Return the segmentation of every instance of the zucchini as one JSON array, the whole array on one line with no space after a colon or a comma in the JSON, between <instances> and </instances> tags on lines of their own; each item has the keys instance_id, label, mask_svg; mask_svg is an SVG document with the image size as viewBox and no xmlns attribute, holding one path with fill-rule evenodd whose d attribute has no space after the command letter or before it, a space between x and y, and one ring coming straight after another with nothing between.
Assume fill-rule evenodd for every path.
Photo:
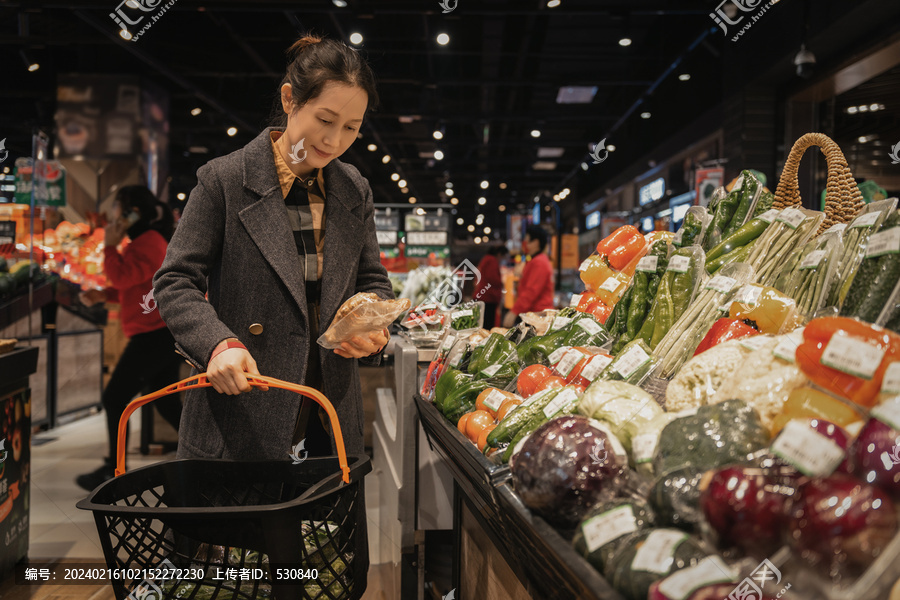
<instances>
[{"instance_id":1,"label":"zucchini","mask_svg":"<svg viewBox=\"0 0 900 600\"><path fill-rule=\"evenodd\" d=\"M487 445L494 448L498 448L505 444L510 443L518 432L529 420L542 411L559 392L561 388L554 388L536 393L508 414L487 437Z\"/></svg>"}]
</instances>

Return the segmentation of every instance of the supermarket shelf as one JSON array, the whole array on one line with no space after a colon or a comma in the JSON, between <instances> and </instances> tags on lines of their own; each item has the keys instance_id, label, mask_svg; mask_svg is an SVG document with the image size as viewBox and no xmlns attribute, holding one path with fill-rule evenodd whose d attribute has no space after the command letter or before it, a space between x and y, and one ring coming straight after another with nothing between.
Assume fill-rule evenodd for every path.
<instances>
[{"instance_id":1,"label":"supermarket shelf","mask_svg":"<svg viewBox=\"0 0 900 600\"><path fill-rule=\"evenodd\" d=\"M0 304L0 330L4 329L20 319L28 317L30 311L28 294L24 293L15 297L11 300L5 303ZM33 308L38 309L50 303L54 300L55 290L55 283L51 280L34 285L33 291Z\"/></svg>"}]
</instances>

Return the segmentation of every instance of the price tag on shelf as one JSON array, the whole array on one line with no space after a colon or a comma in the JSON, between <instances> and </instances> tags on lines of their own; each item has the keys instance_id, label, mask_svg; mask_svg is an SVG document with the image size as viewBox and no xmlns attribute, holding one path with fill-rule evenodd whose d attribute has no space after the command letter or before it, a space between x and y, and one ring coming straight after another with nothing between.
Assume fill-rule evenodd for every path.
<instances>
[{"instance_id":1,"label":"price tag on shelf","mask_svg":"<svg viewBox=\"0 0 900 600\"><path fill-rule=\"evenodd\" d=\"M831 338L825 348L820 360L822 364L831 368L868 380L872 379L885 354L884 350L864 340L849 336L843 331L838 331Z\"/></svg>"},{"instance_id":2,"label":"price tag on shelf","mask_svg":"<svg viewBox=\"0 0 900 600\"><path fill-rule=\"evenodd\" d=\"M474 314L472 309L468 309L457 311L452 313L452 319L454 320L462 318L471 316Z\"/></svg>"},{"instance_id":3,"label":"price tag on shelf","mask_svg":"<svg viewBox=\"0 0 900 600\"><path fill-rule=\"evenodd\" d=\"M570 302L569 306L575 308L573 307L577 307L580 303L582 298L582 294L574 294L571 299Z\"/></svg>"},{"instance_id":4,"label":"price tag on shelf","mask_svg":"<svg viewBox=\"0 0 900 600\"><path fill-rule=\"evenodd\" d=\"M762 286L749 285L749 284L742 287L735 295L732 302L737 302L751 307L756 305L763 290Z\"/></svg>"},{"instance_id":5,"label":"price tag on shelf","mask_svg":"<svg viewBox=\"0 0 900 600\"><path fill-rule=\"evenodd\" d=\"M893 362L888 365L882 382L881 393L885 394L900 395L900 362Z\"/></svg>"},{"instance_id":6,"label":"price tag on shelf","mask_svg":"<svg viewBox=\"0 0 900 600\"><path fill-rule=\"evenodd\" d=\"M682 226L676 234L673 239L673 244L677 246L681 246L683 241L683 234L684 230Z\"/></svg>"},{"instance_id":7,"label":"price tag on shelf","mask_svg":"<svg viewBox=\"0 0 900 600\"><path fill-rule=\"evenodd\" d=\"M651 255L641 258L636 268L637 271L642 272L648 272L653 273L657 270L658 266L658 256L654 255Z\"/></svg>"},{"instance_id":8,"label":"price tag on shelf","mask_svg":"<svg viewBox=\"0 0 900 600\"><path fill-rule=\"evenodd\" d=\"M562 411L567 409L577 401L577 395L573 389L565 389L558 394L543 410L545 417L550 418Z\"/></svg>"},{"instance_id":9,"label":"price tag on shelf","mask_svg":"<svg viewBox=\"0 0 900 600\"><path fill-rule=\"evenodd\" d=\"M817 268L826 254L826 250L815 250L805 257L799 266L799 270L807 270Z\"/></svg>"},{"instance_id":10,"label":"price tag on shelf","mask_svg":"<svg viewBox=\"0 0 900 600\"><path fill-rule=\"evenodd\" d=\"M719 557L714 555L703 559L696 565L677 571L660 582L658 589L667 598L674 600L686 600L692 596L695 591L706 586L723 583L737 583L739 572L729 566Z\"/></svg>"},{"instance_id":11,"label":"price tag on shelf","mask_svg":"<svg viewBox=\"0 0 900 600\"><path fill-rule=\"evenodd\" d=\"M591 257L588 257L581 263L579 267L579 271L582 272L586 271L589 267L591 265L592 261Z\"/></svg>"},{"instance_id":12,"label":"price tag on shelf","mask_svg":"<svg viewBox=\"0 0 900 600\"><path fill-rule=\"evenodd\" d=\"M568 377L575 367L585 356L582 352L573 348L566 352L555 368L558 373L564 378Z\"/></svg>"},{"instance_id":13,"label":"price tag on shelf","mask_svg":"<svg viewBox=\"0 0 900 600\"><path fill-rule=\"evenodd\" d=\"M593 382L599 375L612 361L612 357L604 355L596 355L590 359L579 375L589 382Z\"/></svg>"},{"instance_id":14,"label":"price tag on shelf","mask_svg":"<svg viewBox=\"0 0 900 600\"><path fill-rule=\"evenodd\" d=\"M614 293L623 283L614 277L610 277L601 285L600 285L598 289L611 293Z\"/></svg>"},{"instance_id":15,"label":"price tag on shelf","mask_svg":"<svg viewBox=\"0 0 900 600\"><path fill-rule=\"evenodd\" d=\"M500 364L496 364L485 368L480 371L488 377L493 377L498 372L502 365Z\"/></svg>"},{"instance_id":16,"label":"price tag on shelf","mask_svg":"<svg viewBox=\"0 0 900 600\"><path fill-rule=\"evenodd\" d=\"M785 208L781 213L776 220L785 224L792 229L796 230L806 219L807 217L804 213L797 209L791 208Z\"/></svg>"},{"instance_id":17,"label":"price tag on shelf","mask_svg":"<svg viewBox=\"0 0 900 600\"><path fill-rule=\"evenodd\" d=\"M882 212L876 210L857 217L852 222L850 226L851 228L864 227L870 227L876 223Z\"/></svg>"},{"instance_id":18,"label":"price tag on shelf","mask_svg":"<svg viewBox=\"0 0 900 600\"><path fill-rule=\"evenodd\" d=\"M757 217L754 217L768 223L772 223L779 215L780 211L776 209L771 209L766 211Z\"/></svg>"},{"instance_id":19,"label":"price tag on shelf","mask_svg":"<svg viewBox=\"0 0 900 600\"><path fill-rule=\"evenodd\" d=\"M583 318L576 322L576 325L580 327L590 335L595 335L599 334L602 330L601 326L594 321L593 319L589 318Z\"/></svg>"},{"instance_id":20,"label":"price tag on shelf","mask_svg":"<svg viewBox=\"0 0 900 600\"><path fill-rule=\"evenodd\" d=\"M869 239L866 251L866 257L875 257L900 252L900 227L894 227L872 234Z\"/></svg>"},{"instance_id":21,"label":"price tag on shelf","mask_svg":"<svg viewBox=\"0 0 900 600\"><path fill-rule=\"evenodd\" d=\"M665 574L669 572L674 562L674 554L678 546L689 537L687 533L666 529L660 529L651 532L637 551L631 565L632 570L645 571L660 574Z\"/></svg>"},{"instance_id":22,"label":"price tag on shelf","mask_svg":"<svg viewBox=\"0 0 900 600\"><path fill-rule=\"evenodd\" d=\"M900 430L900 398L893 398L886 401L872 409L871 415L879 420L895 429Z\"/></svg>"},{"instance_id":23,"label":"price tag on shelf","mask_svg":"<svg viewBox=\"0 0 900 600\"><path fill-rule=\"evenodd\" d=\"M834 442L812 428L804 420L791 420L785 426L770 448L772 452L795 467L807 476L822 477L830 475L838 467L845 457L845 451Z\"/></svg>"},{"instance_id":24,"label":"price tag on shelf","mask_svg":"<svg viewBox=\"0 0 900 600\"><path fill-rule=\"evenodd\" d=\"M571 347L565 346L557 349L550 354L548 358L550 365L554 365L558 363L570 348Z\"/></svg>"},{"instance_id":25,"label":"price tag on shelf","mask_svg":"<svg viewBox=\"0 0 900 600\"><path fill-rule=\"evenodd\" d=\"M650 361L650 357L641 346L636 345L624 353L619 355L616 361L614 369L617 372L625 379L629 378L633 373Z\"/></svg>"},{"instance_id":26,"label":"price tag on shelf","mask_svg":"<svg viewBox=\"0 0 900 600\"><path fill-rule=\"evenodd\" d=\"M582 525L582 532L588 552L591 553L610 542L620 537L635 532L638 528L631 504L618 507L586 520Z\"/></svg>"},{"instance_id":27,"label":"price tag on shelf","mask_svg":"<svg viewBox=\"0 0 900 600\"><path fill-rule=\"evenodd\" d=\"M769 342L770 338L763 335L754 335L740 339L739 344L746 349L752 351L758 350L764 346Z\"/></svg>"},{"instance_id":28,"label":"price tag on shelf","mask_svg":"<svg viewBox=\"0 0 900 600\"><path fill-rule=\"evenodd\" d=\"M795 361L796 350L803 341L803 333L804 327L787 334L779 337L779 341L773 351L774 356L792 363Z\"/></svg>"},{"instance_id":29,"label":"price tag on shelf","mask_svg":"<svg viewBox=\"0 0 900 600\"><path fill-rule=\"evenodd\" d=\"M632 442L632 451L635 463L639 464L644 463L651 462L655 456L659 435L652 433L647 434L640 434L633 437Z\"/></svg>"},{"instance_id":30,"label":"price tag on shelf","mask_svg":"<svg viewBox=\"0 0 900 600\"><path fill-rule=\"evenodd\" d=\"M705 288L721 293L728 293L733 289L737 282L734 278L726 277L728 276L717 275L710 279L706 284Z\"/></svg>"},{"instance_id":31,"label":"price tag on shelf","mask_svg":"<svg viewBox=\"0 0 900 600\"><path fill-rule=\"evenodd\" d=\"M508 397L504 395L499 389L493 389L485 398L483 404L489 409L495 412L499 409L501 405Z\"/></svg>"},{"instance_id":32,"label":"price tag on shelf","mask_svg":"<svg viewBox=\"0 0 900 600\"><path fill-rule=\"evenodd\" d=\"M555 331L560 329L566 326L571 322L571 318L567 317L562 317L556 316L551 326L551 331Z\"/></svg>"},{"instance_id":33,"label":"price tag on shelf","mask_svg":"<svg viewBox=\"0 0 900 600\"><path fill-rule=\"evenodd\" d=\"M690 269L691 259L687 256L681 256L675 255L670 260L667 269L669 271L680 273L685 273Z\"/></svg>"}]
</instances>

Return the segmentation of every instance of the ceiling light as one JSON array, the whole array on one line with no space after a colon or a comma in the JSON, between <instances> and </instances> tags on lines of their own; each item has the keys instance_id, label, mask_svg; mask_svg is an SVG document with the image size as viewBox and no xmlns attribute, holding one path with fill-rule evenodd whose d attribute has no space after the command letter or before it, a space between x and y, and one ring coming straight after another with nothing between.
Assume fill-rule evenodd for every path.
<instances>
[{"instance_id":1,"label":"ceiling light","mask_svg":"<svg viewBox=\"0 0 900 600\"><path fill-rule=\"evenodd\" d=\"M631 45L632 44L632 40L631 39L627 37L623 37L618 41L619 45L623 47L627 47Z\"/></svg>"},{"instance_id":2,"label":"ceiling light","mask_svg":"<svg viewBox=\"0 0 900 600\"><path fill-rule=\"evenodd\" d=\"M453 205L458 205L459 201L458 198L454 197L452 199L451 197L450 203Z\"/></svg>"},{"instance_id":3,"label":"ceiling light","mask_svg":"<svg viewBox=\"0 0 900 600\"><path fill-rule=\"evenodd\" d=\"M561 2L561 0L549 0L547 3L547 7L550 8L554 8L560 6Z\"/></svg>"},{"instance_id":4,"label":"ceiling light","mask_svg":"<svg viewBox=\"0 0 900 600\"><path fill-rule=\"evenodd\" d=\"M130 32L125 29L120 29L119 33L120 37L126 40L131 40L133 36Z\"/></svg>"},{"instance_id":5,"label":"ceiling light","mask_svg":"<svg viewBox=\"0 0 900 600\"><path fill-rule=\"evenodd\" d=\"M482 241L480 237L475 237L474 239L474 243L477 244L481 244Z\"/></svg>"},{"instance_id":6,"label":"ceiling light","mask_svg":"<svg viewBox=\"0 0 900 600\"><path fill-rule=\"evenodd\" d=\"M691 75L688 73L683 73L679 75L678 79L681 81L688 81L691 79Z\"/></svg>"},{"instance_id":7,"label":"ceiling light","mask_svg":"<svg viewBox=\"0 0 900 600\"><path fill-rule=\"evenodd\" d=\"M583 162L581 164L581 168L585 171L587 171L589 169L589 165L587 163Z\"/></svg>"},{"instance_id":8,"label":"ceiling light","mask_svg":"<svg viewBox=\"0 0 900 600\"><path fill-rule=\"evenodd\" d=\"M445 183L445 187L447 188L451 188L453 187L453 183L449 181Z\"/></svg>"},{"instance_id":9,"label":"ceiling light","mask_svg":"<svg viewBox=\"0 0 900 600\"><path fill-rule=\"evenodd\" d=\"M409 203L414 204L415 204L417 200L416 199L415 197L410 197L409 199Z\"/></svg>"},{"instance_id":10,"label":"ceiling light","mask_svg":"<svg viewBox=\"0 0 900 600\"><path fill-rule=\"evenodd\" d=\"M868 106L866 105L862 105L858 107L859 112L868 112Z\"/></svg>"},{"instance_id":11,"label":"ceiling light","mask_svg":"<svg viewBox=\"0 0 900 600\"><path fill-rule=\"evenodd\" d=\"M608 152L613 152L616 150L616 146L612 144L609 144L606 146L606 150L610 151Z\"/></svg>"},{"instance_id":12,"label":"ceiling light","mask_svg":"<svg viewBox=\"0 0 900 600\"><path fill-rule=\"evenodd\" d=\"M407 181L404 179L399 179L397 182L398 186L401 188L407 187Z\"/></svg>"},{"instance_id":13,"label":"ceiling light","mask_svg":"<svg viewBox=\"0 0 900 600\"><path fill-rule=\"evenodd\" d=\"M561 147L538 147L538 158L558 158L563 156L565 149Z\"/></svg>"},{"instance_id":14,"label":"ceiling light","mask_svg":"<svg viewBox=\"0 0 900 600\"><path fill-rule=\"evenodd\" d=\"M435 130L433 133L433 138L436 140L441 140L443 137L443 133L439 130Z\"/></svg>"},{"instance_id":15,"label":"ceiling light","mask_svg":"<svg viewBox=\"0 0 900 600\"><path fill-rule=\"evenodd\" d=\"M398 173L393 173L391 176L391 180L396 182L397 181L401 178L400 177Z\"/></svg>"},{"instance_id":16,"label":"ceiling light","mask_svg":"<svg viewBox=\"0 0 900 600\"><path fill-rule=\"evenodd\" d=\"M193 108L191 111L191 115L193 116L197 116L201 114L202 110L201 108L197 107L198 108Z\"/></svg>"},{"instance_id":17,"label":"ceiling light","mask_svg":"<svg viewBox=\"0 0 900 600\"><path fill-rule=\"evenodd\" d=\"M235 127L229 127L227 130L227 134L228 136L232 136L236 135L237 131L237 128Z\"/></svg>"},{"instance_id":18,"label":"ceiling light","mask_svg":"<svg viewBox=\"0 0 900 600\"><path fill-rule=\"evenodd\" d=\"M500 205L498 208L499 211L504 212L506 209L505 205Z\"/></svg>"},{"instance_id":19,"label":"ceiling light","mask_svg":"<svg viewBox=\"0 0 900 600\"><path fill-rule=\"evenodd\" d=\"M482 224L484 219L484 215L482 214L478 214L476 217L476 223L477 225L481 225Z\"/></svg>"},{"instance_id":20,"label":"ceiling light","mask_svg":"<svg viewBox=\"0 0 900 600\"><path fill-rule=\"evenodd\" d=\"M343 8L347 7L348 4L347 4L346 0L332 0L332 2L336 7Z\"/></svg>"},{"instance_id":21,"label":"ceiling light","mask_svg":"<svg viewBox=\"0 0 900 600\"><path fill-rule=\"evenodd\" d=\"M383 164L386 164L390 162L391 158L389 155L384 155L382 159Z\"/></svg>"},{"instance_id":22,"label":"ceiling light","mask_svg":"<svg viewBox=\"0 0 900 600\"><path fill-rule=\"evenodd\" d=\"M483 180L480 184L481 189L486 189L489 187L489 183L487 180Z\"/></svg>"},{"instance_id":23,"label":"ceiling light","mask_svg":"<svg viewBox=\"0 0 900 600\"><path fill-rule=\"evenodd\" d=\"M491 228L489 227L485 227L483 231L484 231L485 234L490 234L491 232Z\"/></svg>"},{"instance_id":24,"label":"ceiling light","mask_svg":"<svg viewBox=\"0 0 900 600\"><path fill-rule=\"evenodd\" d=\"M485 205L487 200L486 199L485 197L480 197L478 200L478 204L481 205Z\"/></svg>"},{"instance_id":25,"label":"ceiling light","mask_svg":"<svg viewBox=\"0 0 900 600\"><path fill-rule=\"evenodd\" d=\"M434 153L434 158L437 160L442 160L444 157L444 153L440 150L436 150Z\"/></svg>"},{"instance_id":26,"label":"ceiling light","mask_svg":"<svg viewBox=\"0 0 900 600\"><path fill-rule=\"evenodd\" d=\"M350 35L350 40L352 44L357 45L361 44L363 40L363 36L359 33L355 32Z\"/></svg>"},{"instance_id":27,"label":"ceiling light","mask_svg":"<svg viewBox=\"0 0 900 600\"><path fill-rule=\"evenodd\" d=\"M644 112L640 115L642 119L647 119L651 118L651 113L649 112Z\"/></svg>"},{"instance_id":28,"label":"ceiling light","mask_svg":"<svg viewBox=\"0 0 900 600\"><path fill-rule=\"evenodd\" d=\"M531 137L535 138L539 138L541 135L541 134L540 130L534 129L531 132Z\"/></svg>"},{"instance_id":29,"label":"ceiling light","mask_svg":"<svg viewBox=\"0 0 900 600\"><path fill-rule=\"evenodd\" d=\"M543 161L536 161L531 167L535 170L555 170L557 166L557 162Z\"/></svg>"},{"instance_id":30,"label":"ceiling light","mask_svg":"<svg viewBox=\"0 0 900 600\"><path fill-rule=\"evenodd\" d=\"M468 231L470 232L474 232L475 228L475 226L470 224L467 228Z\"/></svg>"},{"instance_id":31,"label":"ceiling light","mask_svg":"<svg viewBox=\"0 0 900 600\"><path fill-rule=\"evenodd\" d=\"M447 45L449 43L450 39L449 35L445 33L439 33L436 39L437 43L443 46Z\"/></svg>"},{"instance_id":32,"label":"ceiling light","mask_svg":"<svg viewBox=\"0 0 900 600\"><path fill-rule=\"evenodd\" d=\"M458 218L456 222L458 226L459 225L463 225L464 223L464 219L460 217L461 218Z\"/></svg>"},{"instance_id":33,"label":"ceiling light","mask_svg":"<svg viewBox=\"0 0 900 600\"><path fill-rule=\"evenodd\" d=\"M555 194L553 197L553 200L557 202L559 202L561 198L559 194Z\"/></svg>"},{"instance_id":34,"label":"ceiling light","mask_svg":"<svg viewBox=\"0 0 900 600\"><path fill-rule=\"evenodd\" d=\"M879 110L879 105L877 104L870 104L869 107L870 111L875 111Z\"/></svg>"},{"instance_id":35,"label":"ceiling light","mask_svg":"<svg viewBox=\"0 0 900 600\"><path fill-rule=\"evenodd\" d=\"M372 152L376 151L377 150L377 146L374 144L369 144L367 147L368 150Z\"/></svg>"},{"instance_id":36,"label":"ceiling light","mask_svg":"<svg viewBox=\"0 0 900 600\"><path fill-rule=\"evenodd\" d=\"M598 90L597 86L569 86L567 87L560 87L556 99L556 103L561 104L588 104L592 102Z\"/></svg>"},{"instance_id":37,"label":"ceiling light","mask_svg":"<svg viewBox=\"0 0 900 600\"><path fill-rule=\"evenodd\" d=\"M416 212L417 212L418 215L425 215L426 211L422 208L418 208ZM413 197L410 198L410 203L415 203L416 199Z\"/></svg>"},{"instance_id":38,"label":"ceiling light","mask_svg":"<svg viewBox=\"0 0 900 600\"><path fill-rule=\"evenodd\" d=\"M568 188L565 188L561 193L562 196L564 197L568 196L571 192L572 191Z\"/></svg>"},{"instance_id":39,"label":"ceiling light","mask_svg":"<svg viewBox=\"0 0 900 600\"><path fill-rule=\"evenodd\" d=\"M504 183L500 183L499 188L502 189L507 189L507 185L504 181Z\"/></svg>"},{"instance_id":40,"label":"ceiling light","mask_svg":"<svg viewBox=\"0 0 900 600\"><path fill-rule=\"evenodd\" d=\"M177 199L183 201L186 199L186 194L184 193L178 193L177 195Z\"/></svg>"},{"instance_id":41,"label":"ceiling light","mask_svg":"<svg viewBox=\"0 0 900 600\"><path fill-rule=\"evenodd\" d=\"M189 152L195 154L209 154L209 149L204 146L190 146L188 149Z\"/></svg>"},{"instance_id":42,"label":"ceiling light","mask_svg":"<svg viewBox=\"0 0 900 600\"><path fill-rule=\"evenodd\" d=\"M849 114L856 114L858 111L858 107L855 106L851 106L847 108L846 111Z\"/></svg>"}]
</instances>

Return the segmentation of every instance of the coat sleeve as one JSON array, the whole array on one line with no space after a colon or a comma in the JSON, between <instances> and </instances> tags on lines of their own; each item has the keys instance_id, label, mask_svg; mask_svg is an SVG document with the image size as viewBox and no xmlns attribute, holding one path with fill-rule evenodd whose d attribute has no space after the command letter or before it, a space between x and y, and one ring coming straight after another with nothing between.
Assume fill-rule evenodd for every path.
<instances>
[{"instance_id":1,"label":"coat sleeve","mask_svg":"<svg viewBox=\"0 0 900 600\"><path fill-rule=\"evenodd\" d=\"M370 187L366 185L365 211L363 216L365 241L361 254L357 273L356 292L371 292L384 299L394 299L393 287L387 275L387 271L380 261L380 251L375 231L374 208L373 196ZM368 366L376 366L380 365L381 353L375 355L359 359L360 364Z\"/></svg>"},{"instance_id":2,"label":"coat sleeve","mask_svg":"<svg viewBox=\"0 0 900 600\"><path fill-rule=\"evenodd\" d=\"M197 170L198 183L192 192L168 248L165 260L154 278L154 293L161 315L175 338L178 350L198 369L205 369L214 348L223 340L237 336L219 319L214 308L206 299L210 267L220 259L226 219L224 192L212 166L208 164Z\"/></svg>"}]
</instances>

